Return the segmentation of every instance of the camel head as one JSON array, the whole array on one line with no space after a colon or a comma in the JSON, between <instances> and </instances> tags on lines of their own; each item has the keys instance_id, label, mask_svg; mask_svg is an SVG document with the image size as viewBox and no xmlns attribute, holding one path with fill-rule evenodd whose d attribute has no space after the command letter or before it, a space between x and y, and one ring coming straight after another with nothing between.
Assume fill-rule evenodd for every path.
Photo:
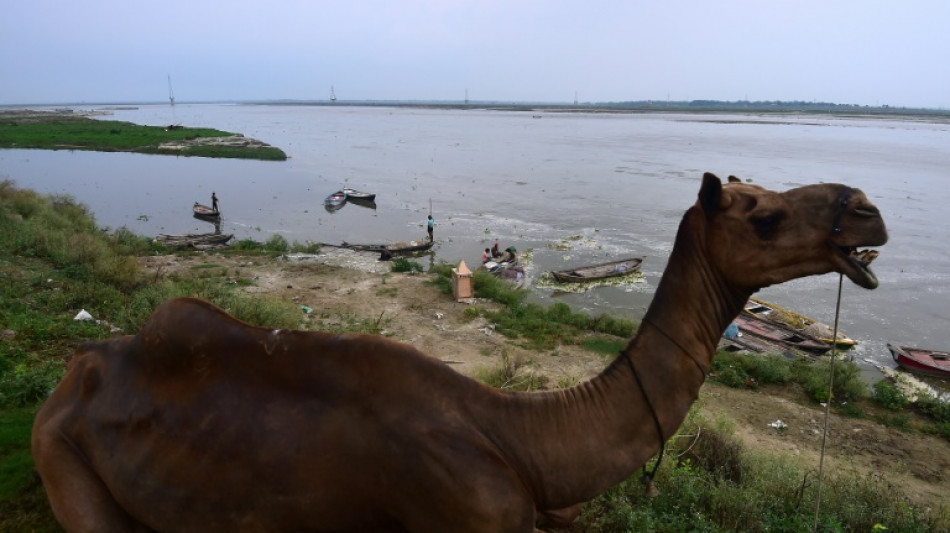
<instances>
[{"instance_id":1,"label":"camel head","mask_svg":"<svg viewBox=\"0 0 950 533\"><path fill-rule=\"evenodd\" d=\"M713 174L706 172L694 212L696 217L701 212L706 222L703 241L712 268L731 286L752 291L796 278L838 271L860 287L870 289L877 288L878 280L868 266L878 253L870 250L859 252L859 247L884 245L889 237L879 211L860 190L841 184L820 184L804 186L779 193L746 183L731 175L725 185Z\"/></svg>"}]
</instances>

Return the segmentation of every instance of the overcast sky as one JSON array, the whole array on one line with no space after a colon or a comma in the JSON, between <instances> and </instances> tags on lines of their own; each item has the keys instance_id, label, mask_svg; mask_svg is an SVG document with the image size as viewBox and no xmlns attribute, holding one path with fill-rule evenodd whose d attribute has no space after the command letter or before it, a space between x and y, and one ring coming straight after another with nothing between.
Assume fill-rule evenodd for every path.
<instances>
[{"instance_id":1,"label":"overcast sky","mask_svg":"<svg viewBox=\"0 0 950 533\"><path fill-rule=\"evenodd\" d=\"M169 75L177 101L288 99L327 100L332 85L339 100L462 100L467 94L471 100L557 102L595 102L642 100L795 100L950 109L950 0L677 1L363 0L292 1L288 0L120 0L4 0L0 13L0 104L167 101Z\"/></svg>"}]
</instances>

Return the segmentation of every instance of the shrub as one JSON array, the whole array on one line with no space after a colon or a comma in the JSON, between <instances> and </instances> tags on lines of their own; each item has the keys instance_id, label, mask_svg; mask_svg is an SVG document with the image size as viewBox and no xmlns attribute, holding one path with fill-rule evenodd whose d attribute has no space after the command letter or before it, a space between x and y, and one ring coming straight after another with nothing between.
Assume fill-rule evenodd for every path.
<instances>
[{"instance_id":1,"label":"shrub","mask_svg":"<svg viewBox=\"0 0 950 533\"><path fill-rule=\"evenodd\" d=\"M530 372L521 372L522 368L528 365L528 361L520 356L513 358L509 356L508 351L503 351L499 366L479 369L475 376L481 381L493 387L506 390L527 391L542 389L547 384L547 377L536 375Z\"/></svg>"},{"instance_id":2,"label":"shrub","mask_svg":"<svg viewBox=\"0 0 950 533\"><path fill-rule=\"evenodd\" d=\"M833 361L829 356L816 362L805 360L796 360L792 366L792 373L796 382L800 384L808 396L815 401L823 403L829 401L828 395L831 367L834 363L834 386L832 390L832 399L839 403L845 401L853 401L867 397L867 386L860 375L860 370L853 362L845 361Z\"/></svg>"},{"instance_id":3,"label":"shrub","mask_svg":"<svg viewBox=\"0 0 950 533\"><path fill-rule=\"evenodd\" d=\"M915 403L915 407L920 413L925 415L940 423L950 423L950 401L940 399L928 394L921 394Z\"/></svg>"},{"instance_id":4,"label":"shrub","mask_svg":"<svg viewBox=\"0 0 950 533\"><path fill-rule=\"evenodd\" d=\"M319 243L311 242L309 241L303 244L296 241L290 246L290 251L294 253L316 254L321 251L321 247Z\"/></svg>"},{"instance_id":5,"label":"shrub","mask_svg":"<svg viewBox=\"0 0 950 533\"><path fill-rule=\"evenodd\" d=\"M283 236L279 234L275 234L266 241L264 245L264 249L271 252L285 252L289 249L289 245L287 240Z\"/></svg>"},{"instance_id":6,"label":"shrub","mask_svg":"<svg viewBox=\"0 0 950 533\"><path fill-rule=\"evenodd\" d=\"M401 272L405 273L418 272L423 272L423 267L420 263L404 258L397 258L392 261L391 268L391 272Z\"/></svg>"},{"instance_id":7,"label":"shrub","mask_svg":"<svg viewBox=\"0 0 950 533\"><path fill-rule=\"evenodd\" d=\"M888 380L884 379L876 382L872 387L872 398L878 404L887 409L896 411L902 410L908 406L910 401L900 388Z\"/></svg>"},{"instance_id":8,"label":"shrub","mask_svg":"<svg viewBox=\"0 0 950 533\"><path fill-rule=\"evenodd\" d=\"M0 407L23 407L32 405L41 400L45 399L62 377L65 371L65 367L61 362L47 359L30 365L22 363L16 365L11 369L0 372Z\"/></svg>"},{"instance_id":9,"label":"shrub","mask_svg":"<svg viewBox=\"0 0 950 533\"><path fill-rule=\"evenodd\" d=\"M721 349L717 354L712 365L713 379L733 388L743 388L760 384L771 384L786 383L792 380L791 363L782 356L774 354L754 354L742 352L733 352Z\"/></svg>"}]
</instances>

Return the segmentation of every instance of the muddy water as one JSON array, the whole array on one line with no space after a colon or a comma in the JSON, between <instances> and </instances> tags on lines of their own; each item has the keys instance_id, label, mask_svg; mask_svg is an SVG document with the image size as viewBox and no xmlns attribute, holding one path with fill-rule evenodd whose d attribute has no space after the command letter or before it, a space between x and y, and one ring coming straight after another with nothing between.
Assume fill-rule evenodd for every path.
<instances>
[{"instance_id":1,"label":"muddy water","mask_svg":"<svg viewBox=\"0 0 950 533\"><path fill-rule=\"evenodd\" d=\"M178 105L173 116L166 105L114 112L113 119L157 125L173 122L239 132L283 148L291 158L285 162L230 161L129 154L0 150L0 176L43 192L71 194L92 208L100 225L129 228L143 234L212 231L212 225L191 218L192 202L209 203L212 190L220 197L223 231L260 240L279 232L290 241L381 242L420 238L430 206L436 221L436 249L422 262L478 263L481 250L498 238L503 248L512 245L530 257L528 272L534 282L533 298L548 302L562 299L577 308L640 316L648 304L667 258L680 216L694 202L703 171L736 176L776 190L818 182L840 182L861 188L883 211L892 238L874 265L882 286L869 292L844 281L840 329L862 342L856 356L891 365L886 342L950 348L950 226L945 219L950 200L950 125L918 121L789 116L571 114L344 107ZM627 255L646 255L644 281L627 285L602 287L580 294L561 294L543 282L544 271ZM761 297L831 324L834 319L838 275L825 275L762 290ZM350 204L332 214L323 209L322 198L344 185L378 193L376 210Z\"/></svg>"}]
</instances>

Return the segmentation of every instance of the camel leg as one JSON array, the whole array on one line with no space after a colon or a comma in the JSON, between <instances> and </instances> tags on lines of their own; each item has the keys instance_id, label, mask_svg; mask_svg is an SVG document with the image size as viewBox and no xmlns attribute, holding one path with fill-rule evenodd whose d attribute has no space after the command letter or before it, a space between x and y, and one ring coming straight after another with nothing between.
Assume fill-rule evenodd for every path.
<instances>
[{"instance_id":1,"label":"camel leg","mask_svg":"<svg viewBox=\"0 0 950 533\"><path fill-rule=\"evenodd\" d=\"M578 517L582 510L582 504L577 504L572 506L561 509L539 511L539 521L540 525L546 527L550 526L560 528L565 528L570 526Z\"/></svg>"},{"instance_id":2,"label":"camel leg","mask_svg":"<svg viewBox=\"0 0 950 533\"><path fill-rule=\"evenodd\" d=\"M120 507L99 477L73 447L58 435L52 437L35 435L33 442L33 454L55 517L68 533L147 532L148 528L138 523Z\"/></svg>"}]
</instances>

